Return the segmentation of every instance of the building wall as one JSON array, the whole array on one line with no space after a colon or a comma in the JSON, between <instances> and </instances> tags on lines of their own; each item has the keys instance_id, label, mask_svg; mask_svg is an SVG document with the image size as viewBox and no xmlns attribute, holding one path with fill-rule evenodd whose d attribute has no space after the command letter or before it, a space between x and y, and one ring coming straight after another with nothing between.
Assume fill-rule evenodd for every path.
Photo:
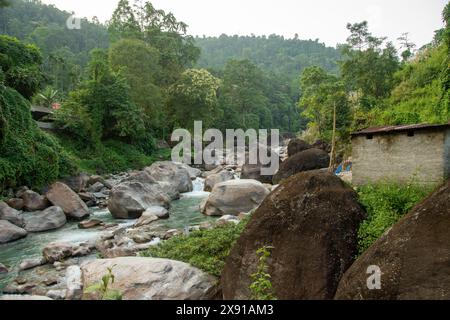
<instances>
[{"instance_id":1,"label":"building wall","mask_svg":"<svg viewBox=\"0 0 450 320\"><path fill-rule=\"evenodd\" d=\"M449 179L450 177L450 130L449 128L446 132L445 136L444 149L444 173L445 179Z\"/></svg>"},{"instance_id":2,"label":"building wall","mask_svg":"<svg viewBox=\"0 0 450 320\"><path fill-rule=\"evenodd\" d=\"M353 184L360 185L372 182L385 181L392 181L404 183L413 179L419 183L434 184L442 182L445 175L450 173L450 130L431 131L429 130L414 131L414 136L408 136L407 132L403 132L384 134L374 134L372 139L367 139L366 135L357 136L352 139L352 159L353 157L352 178Z\"/></svg>"}]
</instances>

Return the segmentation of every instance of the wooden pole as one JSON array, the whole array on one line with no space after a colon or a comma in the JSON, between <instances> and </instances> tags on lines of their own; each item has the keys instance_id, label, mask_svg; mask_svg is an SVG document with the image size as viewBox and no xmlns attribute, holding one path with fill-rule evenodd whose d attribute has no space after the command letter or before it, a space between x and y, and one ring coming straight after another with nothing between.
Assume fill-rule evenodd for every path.
<instances>
[{"instance_id":1,"label":"wooden pole","mask_svg":"<svg viewBox=\"0 0 450 320\"><path fill-rule=\"evenodd\" d=\"M331 151L329 167L328 171L331 173L334 171L334 161L335 155L334 157L335 152L336 134L336 103L334 103L333 112L333 124L332 143L332 147Z\"/></svg>"}]
</instances>

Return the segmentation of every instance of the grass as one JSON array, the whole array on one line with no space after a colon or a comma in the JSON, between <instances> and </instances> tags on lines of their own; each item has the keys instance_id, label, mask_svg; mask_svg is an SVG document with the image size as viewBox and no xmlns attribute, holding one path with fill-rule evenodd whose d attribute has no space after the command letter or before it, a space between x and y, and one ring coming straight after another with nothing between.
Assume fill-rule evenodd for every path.
<instances>
[{"instance_id":1,"label":"grass","mask_svg":"<svg viewBox=\"0 0 450 320\"><path fill-rule=\"evenodd\" d=\"M248 217L236 225L231 223L208 230L194 231L188 236L183 235L177 236L163 242L159 245L141 253L142 256L164 258L181 261L185 262L210 274L216 276L220 275L225 264L225 260L229 254L233 246L246 226Z\"/></svg>"},{"instance_id":2,"label":"grass","mask_svg":"<svg viewBox=\"0 0 450 320\"><path fill-rule=\"evenodd\" d=\"M365 209L367 213L367 218L360 226L358 233L358 249L360 255L366 250L388 229L422 200L432 191L431 187L422 186L411 183L406 185L395 184L391 183L385 183L381 184L376 184L368 185L357 188L359 197L359 201Z\"/></svg>"}]
</instances>

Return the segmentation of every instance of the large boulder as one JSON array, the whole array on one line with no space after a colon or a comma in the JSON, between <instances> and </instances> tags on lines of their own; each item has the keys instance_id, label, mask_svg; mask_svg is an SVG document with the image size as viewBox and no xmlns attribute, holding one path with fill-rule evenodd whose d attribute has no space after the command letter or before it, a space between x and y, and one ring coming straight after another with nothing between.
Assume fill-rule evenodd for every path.
<instances>
[{"instance_id":1,"label":"large boulder","mask_svg":"<svg viewBox=\"0 0 450 320\"><path fill-rule=\"evenodd\" d=\"M260 204L269 193L266 187L258 181L254 180L242 180L232 180L220 183L215 185L211 193L204 204L202 211L203 214L211 216L237 215L242 212L247 212L259 206Z\"/></svg>"},{"instance_id":2,"label":"large boulder","mask_svg":"<svg viewBox=\"0 0 450 320\"><path fill-rule=\"evenodd\" d=\"M65 225L67 221L66 216L64 212L61 208L56 206L52 206L42 211L37 212L29 213L24 216L25 220L25 229L29 232L39 232L57 229Z\"/></svg>"},{"instance_id":3,"label":"large boulder","mask_svg":"<svg viewBox=\"0 0 450 320\"><path fill-rule=\"evenodd\" d=\"M72 244L63 242L52 242L45 246L43 250L42 249L42 254L45 260L49 263L53 263L57 261L61 261L66 258L71 257L73 254L74 247Z\"/></svg>"},{"instance_id":4,"label":"large boulder","mask_svg":"<svg viewBox=\"0 0 450 320\"><path fill-rule=\"evenodd\" d=\"M288 153L288 157L290 157L296 154L297 153L313 148L312 146L303 140L296 138L289 140L288 149L287 147Z\"/></svg>"},{"instance_id":5,"label":"large boulder","mask_svg":"<svg viewBox=\"0 0 450 320\"><path fill-rule=\"evenodd\" d=\"M17 210L22 210L24 206L24 203L23 199L19 198L12 198L8 200L7 201L6 203L11 207Z\"/></svg>"},{"instance_id":6,"label":"large boulder","mask_svg":"<svg viewBox=\"0 0 450 320\"><path fill-rule=\"evenodd\" d=\"M150 167L144 168L155 180L160 181L167 182L173 184L180 193L189 192L193 190L193 186L190 173L182 164L178 164L170 161L161 161L153 163Z\"/></svg>"},{"instance_id":7,"label":"large boulder","mask_svg":"<svg viewBox=\"0 0 450 320\"><path fill-rule=\"evenodd\" d=\"M27 231L17 226L6 220L0 220L0 244L6 243L17 240L26 236L27 235Z\"/></svg>"},{"instance_id":8,"label":"large boulder","mask_svg":"<svg viewBox=\"0 0 450 320\"><path fill-rule=\"evenodd\" d=\"M55 182L50 188L46 195L47 199L55 206L59 207L63 210L67 217L73 219L80 220L90 215L89 210L87 206L79 196L71 189L66 185L60 182Z\"/></svg>"},{"instance_id":9,"label":"large boulder","mask_svg":"<svg viewBox=\"0 0 450 320\"><path fill-rule=\"evenodd\" d=\"M31 190L27 190L22 193L21 198L23 199L24 203L24 210L32 212L35 211L43 210L49 206L47 199L43 196Z\"/></svg>"},{"instance_id":10,"label":"large boulder","mask_svg":"<svg viewBox=\"0 0 450 320\"><path fill-rule=\"evenodd\" d=\"M90 176L84 173L82 173L76 176L72 176L65 178L62 182L72 189L74 192L78 193L86 190L87 185L90 179Z\"/></svg>"},{"instance_id":11,"label":"large boulder","mask_svg":"<svg viewBox=\"0 0 450 320\"><path fill-rule=\"evenodd\" d=\"M165 193L161 192L158 184L153 184L143 183L136 181L125 181L115 186L111 191L110 198L108 202L108 208L114 218L121 219L134 219L139 218L146 209L153 206L159 206L167 208L170 206L170 197Z\"/></svg>"},{"instance_id":12,"label":"large boulder","mask_svg":"<svg viewBox=\"0 0 450 320\"><path fill-rule=\"evenodd\" d=\"M216 284L215 278L187 264L182 262L164 259L137 257L119 257L121 258L95 260L82 265L84 289L90 286L101 281L102 277L108 272L107 268L112 268L112 272L115 277L114 283L110 285L109 289L118 290L122 295L122 299L127 300L193 300L210 299L215 290ZM99 299L98 295L94 293L92 294L85 294L84 299Z\"/></svg>"},{"instance_id":13,"label":"large boulder","mask_svg":"<svg viewBox=\"0 0 450 320\"><path fill-rule=\"evenodd\" d=\"M194 168L186 164L182 163L183 164L179 164L179 166L187 170L190 176L191 180L195 180L196 178L201 176L202 172L200 169Z\"/></svg>"},{"instance_id":14,"label":"large boulder","mask_svg":"<svg viewBox=\"0 0 450 320\"><path fill-rule=\"evenodd\" d=\"M261 172L262 165L258 164L244 164L242 167L240 178L243 179L251 179L259 181L263 183L271 184L272 182L273 176L271 175L262 175Z\"/></svg>"},{"instance_id":15,"label":"large boulder","mask_svg":"<svg viewBox=\"0 0 450 320\"><path fill-rule=\"evenodd\" d=\"M19 227L23 227L24 226L24 222L23 215L18 211L12 208L4 202L0 200L0 220L6 220L10 222Z\"/></svg>"},{"instance_id":16,"label":"large boulder","mask_svg":"<svg viewBox=\"0 0 450 320\"><path fill-rule=\"evenodd\" d=\"M449 230L450 220L450 180L414 208L396 224L384 234L368 249L364 252L346 272L339 285L335 298L340 299L415 300L450 300L450 234ZM376 283L377 271L381 285L378 289L373 287ZM373 278L369 279L372 274Z\"/></svg>"},{"instance_id":17,"label":"large boulder","mask_svg":"<svg viewBox=\"0 0 450 320\"><path fill-rule=\"evenodd\" d=\"M234 177L233 173L227 170L223 170L217 173L208 175L205 180L204 183L204 191L211 192L215 185L219 183L220 183L234 179Z\"/></svg>"},{"instance_id":18,"label":"large boulder","mask_svg":"<svg viewBox=\"0 0 450 320\"><path fill-rule=\"evenodd\" d=\"M300 172L324 168L328 168L330 159L328 153L322 150L313 148L295 154L291 157L290 157L281 164L278 172L274 175L273 180L273 184L279 184L283 180Z\"/></svg>"},{"instance_id":19,"label":"large boulder","mask_svg":"<svg viewBox=\"0 0 450 320\"><path fill-rule=\"evenodd\" d=\"M249 287L252 282L251 275L256 272L259 258L255 251L265 246L272 246L271 255L268 261L268 272L271 276L275 296L279 299L332 299L340 279L352 262L357 251L357 230L364 217L364 212L358 203L355 192L334 175L318 171L301 173L286 180L270 194L253 214L244 231L233 248L226 262L221 279L224 299L250 299Z\"/></svg>"}]
</instances>

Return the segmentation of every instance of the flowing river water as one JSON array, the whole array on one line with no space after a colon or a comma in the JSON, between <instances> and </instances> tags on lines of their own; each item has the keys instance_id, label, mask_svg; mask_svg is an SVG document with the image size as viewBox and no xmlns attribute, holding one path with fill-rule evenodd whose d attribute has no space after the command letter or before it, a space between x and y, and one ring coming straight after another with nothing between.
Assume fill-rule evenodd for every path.
<instances>
[{"instance_id":1,"label":"flowing river water","mask_svg":"<svg viewBox=\"0 0 450 320\"><path fill-rule=\"evenodd\" d=\"M0 295L3 288L18 275L18 266L22 260L27 258L40 257L43 248L50 242L69 242L75 244L98 238L103 231L100 229L79 229L76 222L68 222L65 226L57 230L40 233L30 233L27 237L11 243L0 245L0 262L9 268L10 272L6 274L0 274ZM161 228L168 229L183 229L187 226L197 225L204 221L213 220L214 218L208 217L200 213L199 209L199 205L203 199L207 197L209 193L203 191L204 179L198 178L193 182L194 188L192 192L182 194L180 199L172 202L170 210L170 217L166 220L160 220L157 222ZM136 220L117 220L113 218L107 209L91 208L91 218L99 219L107 223L117 223L123 226L131 226Z\"/></svg>"}]
</instances>

